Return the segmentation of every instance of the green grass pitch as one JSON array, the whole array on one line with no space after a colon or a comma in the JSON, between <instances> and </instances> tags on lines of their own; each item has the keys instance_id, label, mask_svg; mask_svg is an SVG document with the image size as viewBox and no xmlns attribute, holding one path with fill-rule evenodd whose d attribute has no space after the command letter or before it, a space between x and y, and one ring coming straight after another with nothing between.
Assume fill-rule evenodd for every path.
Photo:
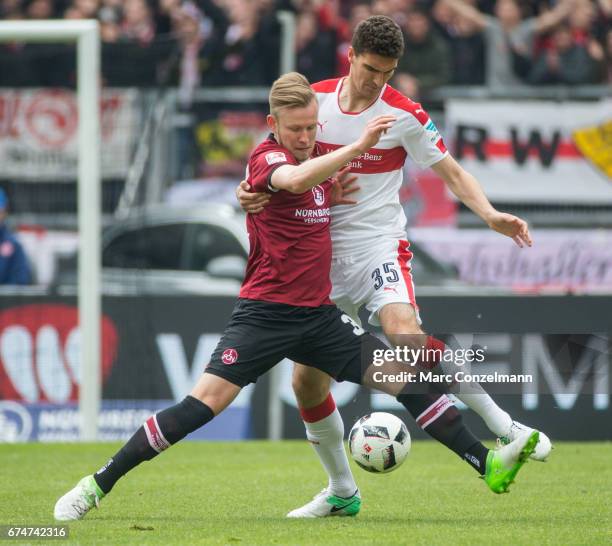
<instances>
[{"instance_id":1,"label":"green grass pitch","mask_svg":"<svg viewBox=\"0 0 612 546\"><path fill-rule=\"evenodd\" d=\"M353 467L364 498L362 512L355 518L330 518L318 520L286 520L286 512L306 502L324 486L324 475L309 444L300 440L275 443L254 441L234 443L186 443L176 446L153 461L143 464L121 480L110 495L82 521L70 524L70 540L47 541L51 544L119 544L304 545L477 545L543 545L612 544L612 443L558 443L549 463L529 462L520 473L509 494L494 495L466 464L434 442L415 442L408 460L397 471L386 475L373 475ZM52 512L56 499L85 475L98 469L120 444L9 445L0 445L0 525L28 524L47 525L53 523Z\"/></svg>"}]
</instances>

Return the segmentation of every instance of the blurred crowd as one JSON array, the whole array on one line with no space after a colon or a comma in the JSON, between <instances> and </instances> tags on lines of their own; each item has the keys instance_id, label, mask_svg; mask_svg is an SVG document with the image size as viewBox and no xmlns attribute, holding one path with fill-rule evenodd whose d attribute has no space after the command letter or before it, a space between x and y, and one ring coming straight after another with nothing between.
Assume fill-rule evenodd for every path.
<instances>
[{"instance_id":1,"label":"blurred crowd","mask_svg":"<svg viewBox=\"0 0 612 546\"><path fill-rule=\"evenodd\" d=\"M67 19L97 18L101 24L103 75L106 85L178 85L184 101L189 102L192 91L199 86L240 85L268 85L278 75L281 27L275 13L289 9L296 14L296 35L297 69L313 81L348 73L347 54L352 31L360 21L375 13L391 16L405 32L406 50L392 83L408 95L416 98L441 85L485 85L502 88L513 85L590 84L612 82L612 0L186 0L0 0L0 18L9 20L62 18ZM0 86L74 84L74 53L67 45L0 44Z\"/></svg>"}]
</instances>

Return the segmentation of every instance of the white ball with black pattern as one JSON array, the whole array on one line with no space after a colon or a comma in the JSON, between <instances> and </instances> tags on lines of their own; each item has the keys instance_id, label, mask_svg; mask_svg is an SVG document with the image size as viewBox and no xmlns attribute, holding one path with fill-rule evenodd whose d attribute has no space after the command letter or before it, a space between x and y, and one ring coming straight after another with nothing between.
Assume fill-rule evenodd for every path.
<instances>
[{"instance_id":1,"label":"white ball with black pattern","mask_svg":"<svg viewBox=\"0 0 612 546\"><path fill-rule=\"evenodd\" d=\"M364 416L357 421L349 433L349 450L352 457L359 466L367 471L377 473L388 473L398 468L405 460L411 450L411 438L408 430L404 422L392 414L381 412L376 412Z\"/></svg>"}]
</instances>

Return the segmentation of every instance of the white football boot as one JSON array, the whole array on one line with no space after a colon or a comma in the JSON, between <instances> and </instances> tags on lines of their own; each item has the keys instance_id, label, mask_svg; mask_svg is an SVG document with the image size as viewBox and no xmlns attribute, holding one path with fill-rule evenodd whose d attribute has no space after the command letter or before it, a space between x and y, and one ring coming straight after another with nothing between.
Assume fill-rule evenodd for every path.
<instances>
[{"instance_id":1,"label":"white football boot","mask_svg":"<svg viewBox=\"0 0 612 546\"><path fill-rule=\"evenodd\" d=\"M551 441L543 432L539 431L539 440L533 452L530 456L533 460L544 462L550 454L553 448ZM510 430L506 436L498 438L498 445L506 445L515 440L519 436L525 432L529 432L535 430L530 427L528 427L516 421L513 421Z\"/></svg>"},{"instance_id":2,"label":"white football boot","mask_svg":"<svg viewBox=\"0 0 612 546\"><path fill-rule=\"evenodd\" d=\"M54 516L56 520L63 521L80 520L94 507L98 508L100 500L105 496L95 481L92 474L81 479L76 486L60 498L57 502L54 509Z\"/></svg>"},{"instance_id":3,"label":"white football boot","mask_svg":"<svg viewBox=\"0 0 612 546\"><path fill-rule=\"evenodd\" d=\"M338 516L356 516L361 507L361 499L358 489L351 497L340 497L330 494L326 488L318 494L307 504L288 513L286 517L291 518L312 518Z\"/></svg>"}]
</instances>

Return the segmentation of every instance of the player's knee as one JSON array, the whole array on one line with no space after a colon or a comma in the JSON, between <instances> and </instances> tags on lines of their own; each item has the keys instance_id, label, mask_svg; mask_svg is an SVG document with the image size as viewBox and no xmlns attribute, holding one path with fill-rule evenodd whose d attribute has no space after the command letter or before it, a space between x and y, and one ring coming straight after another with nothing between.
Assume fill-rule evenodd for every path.
<instances>
[{"instance_id":1,"label":"player's knee","mask_svg":"<svg viewBox=\"0 0 612 546\"><path fill-rule=\"evenodd\" d=\"M423 337L425 334L416 321L401 319L391 322L387 328L385 328L385 334L389 340L394 345L399 345L406 346L417 349L423 344Z\"/></svg>"},{"instance_id":2,"label":"player's knee","mask_svg":"<svg viewBox=\"0 0 612 546\"><path fill-rule=\"evenodd\" d=\"M308 381L305 381L301 378L294 378L292 384L295 395L299 406L307 408L316 406L324 401L329 393L329 389L327 386Z\"/></svg>"},{"instance_id":3,"label":"player's knee","mask_svg":"<svg viewBox=\"0 0 612 546\"><path fill-rule=\"evenodd\" d=\"M292 380L292 386L299 406L306 408L313 407L323 402L329 393L329 382L323 378L303 370L296 366L293 373Z\"/></svg>"},{"instance_id":4,"label":"player's knee","mask_svg":"<svg viewBox=\"0 0 612 546\"><path fill-rule=\"evenodd\" d=\"M423 334L424 333L419 324L416 313L412 307L405 305L400 305L391 304L382 308L380 312L380 320L385 334L390 341L395 344L411 344L407 336Z\"/></svg>"},{"instance_id":5,"label":"player's knee","mask_svg":"<svg viewBox=\"0 0 612 546\"><path fill-rule=\"evenodd\" d=\"M220 413L236 398L242 388L221 377L208 373L204 373L190 392L190 395L209 407L216 416Z\"/></svg>"}]
</instances>

